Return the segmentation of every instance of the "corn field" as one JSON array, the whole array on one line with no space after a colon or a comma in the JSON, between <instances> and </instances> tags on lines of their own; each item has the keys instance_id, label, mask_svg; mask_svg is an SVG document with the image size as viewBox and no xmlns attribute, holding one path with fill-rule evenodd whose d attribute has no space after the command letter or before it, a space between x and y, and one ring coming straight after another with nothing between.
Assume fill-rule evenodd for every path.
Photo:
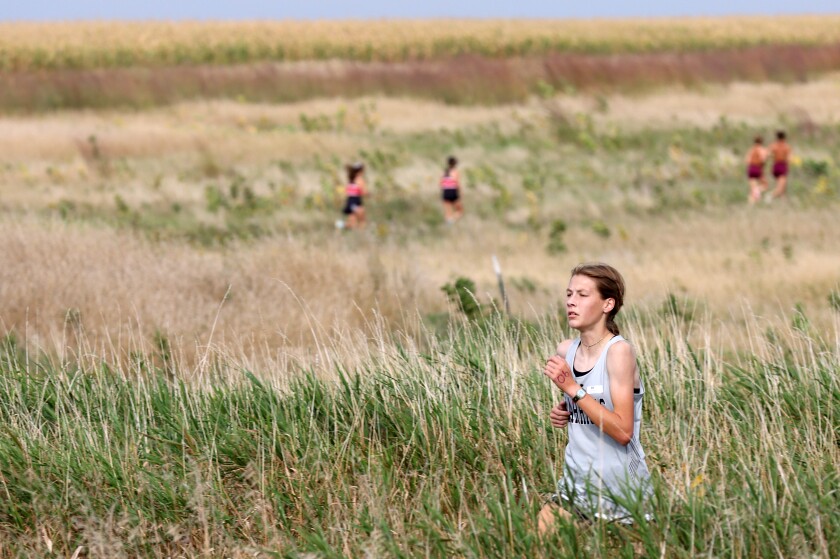
<instances>
[{"instance_id":1,"label":"corn field","mask_svg":"<svg viewBox=\"0 0 840 559\"><path fill-rule=\"evenodd\" d=\"M79 69L208 64L235 64L259 61L292 61L336 59L391 62L436 59L462 55L477 55L497 58L567 53L590 54L691 52L771 45L819 46L840 43L840 16L800 16L792 17L749 17L629 20L463 20L267 22L154 22L0 23L0 71L51 69Z\"/></svg>"}]
</instances>

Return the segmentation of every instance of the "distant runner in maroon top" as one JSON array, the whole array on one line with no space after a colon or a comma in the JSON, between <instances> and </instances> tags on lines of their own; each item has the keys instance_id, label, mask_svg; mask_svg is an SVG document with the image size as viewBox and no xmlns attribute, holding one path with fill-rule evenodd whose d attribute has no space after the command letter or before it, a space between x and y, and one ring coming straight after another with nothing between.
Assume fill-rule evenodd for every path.
<instances>
[{"instance_id":1,"label":"distant runner in maroon top","mask_svg":"<svg viewBox=\"0 0 840 559\"><path fill-rule=\"evenodd\" d=\"M751 204L755 203L759 201L762 193L767 189L767 183L764 177L764 165L767 158L767 151L763 144L763 140L761 136L756 136L753 145L746 156L747 170L747 175L749 183L749 195L748 199Z\"/></svg>"},{"instance_id":2,"label":"distant runner in maroon top","mask_svg":"<svg viewBox=\"0 0 840 559\"><path fill-rule=\"evenodd\" d=\"M770 152L773 157L773 175L776 180L776 185L772 194L773 200L782 197L786 194L787 180L789 159L792 151L789 145L786 141L786 135L784 131L778 131L776 135L777 140L770 146Z\"/></svg>"},{"instance_id":3,"label":"distant runner in maroon top","mask_svg":"<svg viewBox=\"0 0 840 559\"><path fill-rule=\"evenodd\" d=\"M444 216L447 224L453 223L463 216L464 211L460 195L460 191L459 176L457 168L458 160L454 157L450 156L447 160L447 165L440 180L440 184L444 209Z\"/></svg>"}]
</instances>

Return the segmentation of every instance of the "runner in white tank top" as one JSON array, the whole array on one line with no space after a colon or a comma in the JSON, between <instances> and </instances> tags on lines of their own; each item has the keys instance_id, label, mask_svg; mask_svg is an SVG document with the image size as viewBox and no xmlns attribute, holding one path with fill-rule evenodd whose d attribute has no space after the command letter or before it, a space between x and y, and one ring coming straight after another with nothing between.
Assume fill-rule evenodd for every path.
<instances>
[{"instance_id":1,"label":"runner in white tank top","mask_svg":"<svg viewBox=\"0 0 840 559\"><path fill-rule=\"evenodd\" d=\"M557 492L541 511L539 519L540 531L544 533L552 526L556 516L571 517L570 511L586 518L631 522L633 517L647 516L645 506L651 493L650 476L640 441L643 389L632 346L620 335L614 319L623 304L624 282L618 271L605 264L585 264L575 268L568 286L566 303L569 325L580 332L580 337L560 344L556 355L548 360L544 372L564 394L564 400L550 411L550 421L555 428L569 428L569 441L566 448L563 476L557 485Z\"/></svg>"},{"instance_id":2,"label":"runner in white tank top","mask_svg":"<svg viewBox=\"0 0 840 559\"><path fill-rule=\"evenodd\" d=\"M633 393L633 432L627 444L621 444L611 437L604 434L578 406L567 393L563 399L569 414L569 441L565 450L564 474L557 487L557 496L588 517L600 517L610 520L630 519L631 514L627 509L616 502L633 501L646 498L650 491L650 475L644 459L644 452L639 440L644 389L642 383ZM573 370L575 380L587 394L608 410L614 410L607 367L607 358L610 348L618 342L627 342L620 335L610 338L594 366L588 372L575 369L575 356L580 345L580 338L574 340L565 355L566 364Z\"/></svg>"}]
</instances>

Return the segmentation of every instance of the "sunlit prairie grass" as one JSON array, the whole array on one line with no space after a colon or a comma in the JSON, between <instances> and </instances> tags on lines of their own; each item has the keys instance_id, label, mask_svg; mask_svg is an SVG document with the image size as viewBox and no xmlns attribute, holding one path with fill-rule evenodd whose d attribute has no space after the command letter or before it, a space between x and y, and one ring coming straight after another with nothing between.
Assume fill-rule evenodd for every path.
<instances>
[{"instance_id":1,"label":"sunlit prairie grass","mask_svg":"<svg viewBox=\"0 0 840 559\"><path fill-rule=\"evenodd\" d=\"M257 366L293 358L335 360L318 348L337 346L366 350L381 318L392 328L405 328L419 317L427 318L450 310L440 287L460 275L476 280L483 305L499 296L489 257L497 253L508 279L511 308L517 316L533 321L558 312L569 269L582 260L606 260L618 267L628 279L631 297L628 312L646 324L676 314L688 324L710 323L741 325L716 341L721 351L741 351L759 334L775 335L790 328L803 312L810 332L830 328L837 313L827 302L831 293L838 290L833 245L827 240L834 230L834 208L789 211L785 208L728 210L709 215L693 215L674 221L660 217L644 221L621 220L626 240L603 239L578 226L565 237L572 249L565 255L548 254L543 236L519 234L469 219L456 232L412 242L322 234L285 238L281 234L250 242L236 242L228 249L206 250L180 241L152 242L131 233L57 222L45 224L32 219L0 226L6 244L0 258L0 327L33 349L66 356L88 353L124 358L132 351L152 352L162 339L176 347L185 366L196 366L208 348ZM746 316L764 317L761 332L749 332L744 325ZM691 342L703 342L700 331L689 329Z\"/></svg>"},{"instance_id":2,"label":"sunlit prairie grass","mask_svg":"<svg viewBox=\"0 0 840 559\"><path fill-rule=\"evenodd\" d=\"M334 59L397 61L438 58L466 54L494 57L538 55L552 53L612 53L710 50L771 44L820 45L840 43L840 16L787 16L674 19L604 20L459 20L271 22L152 22L0 23L0 70L65 69L159 65L237 63L265 60L289 61Z\"/></svg>"},{"instance_id":3,"label":"sunlit prairie grass","mask_svg":"<svg viewBox=\"0 0 840 559\"><path fill-rule=\"evenodd\" d=\"M741 323L746 305L751 315L769 317L764 330L788 329L800 308L815 329L830 327L835 311L827 302L837 286L836 247L837 168L833 158L840 131L833 123L840 103L829 95L837 87L835 78L802 85L735 86L703 93L667 92L640 98L605 96L600 110L594 97L579 95L499 108L456 108L407 100L326 100L287 106L228 103L189 104L146 112L80 112L7 118L0 125L0 185L3 191L0 230L0 327L36 347L70 355L80 332L97 355L132 335L145 352L163 335L194 365L207 345L253 364L316 354L312 330L329 333L327 343L365 344L368 324L383 316L393 326L418 313L428 318L449 311L441 286L463 275L476 281L484 304L499 295L489 258L495 253L503 264L513 313L532 321L555 311L562 297L569 268L584 260L606 260L628 277L634 304L660 316L673 302L688 305L693 316ZM789 201L747 209L741 156L756 130L773 131L784 118L801 164L794 164ZM357 158L368 162L370 228L361 234L342 234L334 228L341 201L342 163ZM461 158L468 215L454 228L442 223L437 183L442 160L451 152ZM566 252L549 253L549 231L554 220L564 220ZM749 332L738 331L725 339L728 351L745 347ZM303 120L327 122L323 129L306 129ZM820 179L803 164L826 167Z\"/></svg>"},{"instance_id":4,"label":"sunlit prairie grass","mask_svg":"<svg viewBox=\"0 0 840 559\"><path fill-rule=\"evenodd\" d=\"M634 106L609 98L594 127L585 125L590 99L555 99L545 105L476 114L441 112L450 130L431 119L391 128L401 114L437 111L435 106L382 106L381 129L357 124L312 133L298 129L301 112L335 118L335 103L290 107L209 106L208 113L143 123L148 113L32 116L5 123L10 136L37 144L4 150L0 270L0 556L559 557L755 557L830 558L840 556L840 518L836 513L840 465L840 287L837 283L834 104L826 103L816 123L770 97L764 110L722 97L715 104L731 121L705 114L703 129L672 123L618 129ZM636 348L646 389L642 437L656 485L655 520L634 526L564 525L547 542L536 539L535 513L559 472L566 435L549 429L546 413L558 396L539 371L567 330L558 309L571 266L593 258L615 264L628 280L628 300L618 323ZM795 167L789 200L747 209L740 160L743 143L757 128L772 130L784 108L803 167ZM337 209L306 196L337 184L342 162L368 148L371 229L346 235L332 229ZM453 228L440 223L436 184L443 156L456 149L463 166L468 215ZM470 322L448 305L440 286L461 274L475 279L486 319ZM212 153L189 153L191 136L155 143L157 130L181 130L202 119L221 140ZM504 319L492 311L498 291L490 262L493 253L502 261L514 316ZM190 235L195 225L244 228L225 243L203 245ZM566 253L546 252L548 223L567 219ZM545 187L537 225L528 225L527 177ZM297 198L284 206L282 182L293 184ZM581 121L552 129L551 113ZM510 208L493 208L501 191L509 195ZM335 159L312 161L327 145ZM99 155L92 153L89 135L98 134ZM673 112L690 104L677 94Z\"/></svg>"}]
</instances>

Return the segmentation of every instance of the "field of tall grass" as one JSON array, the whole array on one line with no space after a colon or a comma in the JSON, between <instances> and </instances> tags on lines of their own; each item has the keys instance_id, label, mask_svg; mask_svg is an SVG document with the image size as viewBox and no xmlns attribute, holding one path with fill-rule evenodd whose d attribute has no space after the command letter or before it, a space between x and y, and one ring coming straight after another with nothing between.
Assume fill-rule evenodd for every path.
<instances>
[{"instance_id":1,"label":"field of tall grass","mask_svg":"<svg viewBox=\"0 0 840 559\"><path fill-rule=\"evenodd\" d=\"M687 323L673 315L642 322L645 309L635 305L620 326L637 347L647 395L642 435L657 492L650 523L639 513L633 527L604 524L564 524L544 541L538 538L534 517L559 472L565 435L550 428L546 414L557 397L539 369L565 331L552 317L531 325L495 316L453 328L443 335L377 334L362 356L339 353L336 362L289 363L286 367L254 368L229 356L209 353L205 366L185 370L162 354L135 354L131 363L116 365L91 352L64 360L28 353L8 337L0 349L0 410L5 435L0 440L0 547L3 555L75 556L380 557L550 557L573 555L596 557L836 557L840 550L840 529L836 507L840 476L840 382L840 331L791 328L772 340L763 336L761 320L748 318L749 346L737 354L722 353L715 347L728 328L710 324L695 325L707 344L687 343ZM344 366L343 357L355 357L356 366Z\"/></svg>"},{"instance_id":2,"label":"field of tall grass","mask_svg":"<svg viewBox=\"0 0 840 559\"><path fill-rule=\"evenodd\" d=\"M477 283L483 303L498 295L489 257L496 253L508 277L512 309L523 318L535 319L558 303L567 271L580 260L605 259L620 267L636 287L640 302L663 308L673 299L717 320L738 319L742 298L762 317L802 310L820 327L830 327L834 311L826 303L837 282L833 244L839 173L832 155L840 139L830 104L813 117L795 110L800 102L815 106L835 84L829 81L763 92L758 86L698 96L629 100L616 97L568 97L501 109L471 109L370 100L359 104L328 102L288 107L233 105L188 106L154 113L85 113L10 119L2 135L18 140L3 145L0 167L5 246L1 256L3 327L52 351L64 352L67 338L85 337L101 354L127 336L151 345L164 337L190 360L209 344L271 364L279 352L306 356L314 330L333 333L332 339L355 339L377 313L396 326L418 313L433 321L450 310L442 287L464 275ZM756 130L770 131L787 127L796 150L789 200L747 209L741 158ZM359 235L340 234L333 228L342 202L342 163L358 159L368 163L371 227ZM452 152L461 158L468 215L455 229L443 222L436 186L442 160ZM680 118L707 112L709 106L728 107L729 116L679 121L663 113L655 127L650 116L669 104ZM761 120L756 120L758 99L768 108ZM731 115L745 110L756 111L740 119Z\"/></svg>"},{"instance_id":3,"label":"field of tall grass","mask_svg":"<svg viewBox=\"0 0 840 559\"><path fill-rule=\"evenodd\" d=\"M470 107L378 97L310 101L287 105L236 102L188 103L146 110L65 111L0 117L0 495L0 556L457 557L836 557L840 552L836 499L840 485L840 290L836 244L840 191L837 77L800 84L744 84L631 95L546 91L537 100L501 106ZM629 298L618 324L637 349L647 392L642 437L656 485L653 523L640 517L635 526L564 525L545 542L537 538L535 514L560 471L565 434L550 429L547 412L559 396L539 371L559 340L571 336L561 310L570 267L584 260L605 260L625 273ZM754 133L770 134L786 128L795 151L788 198L747 208L743 157ZM344 163L358 159L367 163L369 228L360 232L337 231ZM453 227L443 223L437 181L446 155L460 158L467 217ZM502 264L511 313L505 314L490 260L495 254Z\"/></svg>"}]
</instances>

